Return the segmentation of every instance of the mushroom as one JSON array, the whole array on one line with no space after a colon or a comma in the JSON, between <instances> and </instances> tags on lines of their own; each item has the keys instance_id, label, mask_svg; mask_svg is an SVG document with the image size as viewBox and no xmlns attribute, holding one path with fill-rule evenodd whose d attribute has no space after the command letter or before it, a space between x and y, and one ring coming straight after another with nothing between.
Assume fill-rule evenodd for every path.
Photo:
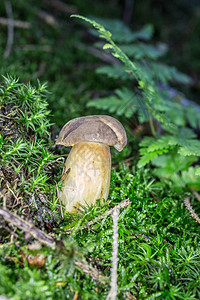
<instances>
[{"instance_id":1,"label":"mushroom","mask_svg":"<svg viewBox=\"0 0 200 300\"><path fill-rule=\"evenodd\" d=\"M97 199L107 199L109 191L110 182L111 164L110 146L114 146L118 151L122 151L127 142L126 133L123 126L119 121L112 117L104 115L90 115L92 116L81 117L73 119L64 125L59 134L56 145L72 146L72 148L65 163L62 177L63 181L63 185L60 194L60 200L65 206L67 212L76 212L81 206L94 204Z\"/></svg>"}]
</instances>

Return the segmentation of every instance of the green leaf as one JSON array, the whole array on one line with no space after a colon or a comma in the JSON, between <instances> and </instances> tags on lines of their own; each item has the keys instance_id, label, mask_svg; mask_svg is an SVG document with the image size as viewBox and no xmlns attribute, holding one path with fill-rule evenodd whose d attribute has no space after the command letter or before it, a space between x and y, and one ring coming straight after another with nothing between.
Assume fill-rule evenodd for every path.
<instances>
[{"instance_id":1,"label":"green leaf","mask_svg":"<svg viewBox=\"0 0 200 300\"><path fill-rule=\"evenodd\" d=\"M115 64L111 66L104 66L96 69L96 73L99 74L105 75L109 77L110 78L126 80L131 80L132 78L132 76L127 72L125 67L121 63L120 65L116 64Z\"/></svg>"},{"instance_id":2,"label":"green leaf","mask_svg":"<svg viewBox=\"0 0 200 300\"><path fill-rule=\"evenodd\" d=\"M116 96L103 97L98 99L93 100L95 101L90 101L87 103L87 107L93 107L109 111L111 113L115 113L120 116L123 115L128 118L130 118L138 109L138 101L137 97L131 90L125 88L121 89L115 90Z\"/></svg>"},{"instance_id":3,"label":"green leaf","mask_svg":"<svg viewBox=\"0 0 200 300\"><path fill-rule=\"evenodd\" d=\"M151 39L153 34L153 26L150 24L145 25L143 28L137 31L133 31L123 23L123 22L116 19L112 19L98 18L96 16L92 18L104 27L109 31L111 32L113 41L120 43L129 43L135 41L139 39L144 40L146 41ZM92 33L96 34L93 30Z\"/></svg>"},{"instance_id":4,"label":"green leaf","mask_svg":"<svg viewBox=\"0 0 200 300\"><path fill-rule=\"evenodd\" d=\"M195 171L195 175L198 176L200 176L200 167L197 167Z\"/></svg>"},{"instance_id":5,"label":"green leaf","mask_svg":"<svg viewBox=\"0 0 200 300\"><path fill-rule=\"evenodd\" d=\"M155 46L142 43L137 43L133 44L124 44L119 47L130 57L132 57L137 60L140 60L144 58L147 59L157 59L163 55L164 55L166 51L166 47L163 45L161 45Z\"/></svg>"}]
</instances>

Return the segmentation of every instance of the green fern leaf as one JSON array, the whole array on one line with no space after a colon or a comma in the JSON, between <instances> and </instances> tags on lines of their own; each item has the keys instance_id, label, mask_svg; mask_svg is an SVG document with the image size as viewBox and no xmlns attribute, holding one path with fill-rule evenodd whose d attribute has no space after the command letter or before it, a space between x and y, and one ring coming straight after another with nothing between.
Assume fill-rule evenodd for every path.
<instances>
[{"instance_id":1,"label":"green fern leaf","mask_svg":"<svg viewBox=\"0 0 200 300\"><path fill-rule=\"evenodd\" d=\"M120 116L123 115L128 118L129 118L137 111L138 107L137 102L138 102L137 97L131 90L125 88L121 89L115 90L116 96L112 96L96 99L94 101L90 101L87 103L87 107L94 107L100 109L107 110L111 113L115 113Z\"/></svg>"},{"instance_id":2,"label":"green fern leaf","mask_svg":"<svg viewBox=\"0 0 200 300\"><path fill-rule=\"evenodd\" d=\"M173 80L179 83L184 84L191 84L191 78L188 76L180 72L174 67L159 63L155 62L150 62L149 65L151 72L153 72L155 77L156 78L161 81L161 82L166 83Z\"/></svg>"},{"instance_id":3,"label":"green fern leaf","mask_svg":"<svg viewBox=\"0 0 200 300\"><path fill-rule=\"evenodd\" d=\"M139 39L144 40L146 41L151 39L153 34L153 26L150 24L145 25L143 28L137 31L133 31L122 22L118 20L114 19L110 19L100 18L94 17L93 19L104 27L109 31L111 32L113 41L120 43L129 43L135 41ZM95 31L92 33L96 35Z\"/></svg>"},{"instance_id":4,"label":"green fern leaf","mask_svg":"<svg viewBox=\"0 0 200 300\"><path fill-rule=\"evenodd\" d=\"M96 72L98 74L102 74L108 76L109 78L120 79L125 80L132 79L132 75L131 77L130 74L127 73L125 68L124 65L121 65L115 64L111 66L104 66L97 69Z\"/></svg>"},{"instance_id":5,"label":"green fern leaf","mask_svg":"<svg viewBox=\"0 0 200 300\"><path fill-rule=\"evenodd\" d=\"M154 151L150 152L146 151L146 149L145 148L141 148L140 151L141 158L140 159L138 162L138 167L143 167L155 158L159 157L157 156L164 154L162 153L166 153L170 150L164 148Z\"/></svg>"},{"instance_id":6,"label":"green fern leaf","mask_svg":"<svg viewBox=\"0 0 200 300\"><path fill-rule=\"evenodd\" d=\"M140 60L144 58L155 59L153 60L157 59L162 56L166 53L166 46L162 45L159 45L156 47L152 45L148 45L143 43L137 43L135 44L126 44L120 45L120 48L130 57L132 57L137 60Z\"/></svg>"},{"instance_id":7,"label":"green fern leaf","mask_svg":"<svg viewBox=\"0 0 200 300\"><path fill-rule=\"evenodd\" d=\"M197 167L195 171L195 175L198 176L200 176L200 167Z\"/></svg>"},{"instance_id":8,"label":"green fern leaf","mask_svg":"<svg viewBox=\"0 0 200 300\"><path fill-rule=\"evenodd\" d=\"M198 176L200 169L199 167L191 167L187 170L182 172L182 179L185 185L187 185L187 186L195 189L199 191L200 189L200 185L199 174Z\"/></svg>"}]
</instances>

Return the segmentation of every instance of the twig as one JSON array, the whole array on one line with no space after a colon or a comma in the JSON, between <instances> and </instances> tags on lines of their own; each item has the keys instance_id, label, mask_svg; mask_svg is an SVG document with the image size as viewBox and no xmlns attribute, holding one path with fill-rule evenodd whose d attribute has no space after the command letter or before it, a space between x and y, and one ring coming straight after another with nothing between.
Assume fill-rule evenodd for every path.
<instances>
[{"instance_id":1,"label":"twig","mask_svg":"<svg viewBox=\"0 0 200 300\"><path fill-rule=\"evenodd\" d=\"M4 52L4 58L6 58L10 55L12 47L14 36L14 30L13 15L12 8L10 0L5 0L5 6L8 19L10 19L10 21L8 25L8 36L7 41L6 48Z\"/></svg>"},{"instance_id":2,"label":"twig","mask_svg":"<svg viewBox=\"0 0 200 300\"><path fill-rule=\"evenodd\" d=\"M43 244L49 247L53 247L53 246L56 241L56 240L51 237L39 229L38 229L31 224L24 220L18 216L1 207L0 208L0 215L8 222L12 224L23 231L30 234L42 244Z\"/></svg>"},{"instance_id":3,"label":"twig","mask_svg":"<svg viewBox=\"0 0 200 300\"><path fill-rule=\"evenodd\" d=\"M91 54L96 57L100 59L104 62L109 63L120 65L121 64L118 59L112 56L113 55L109 53L104 51L101 49L96 48L92 46L88 46L87 48L86 46L86 50L87 50L89 54Z\"/></svg>"},{"instance_id":4,"label":"twig","mask_svg":"<svg viewBox=\"0 0 200 300\"><path fill-rule=\"evenodd\" d=\"M78 13L78 11L76 7L71 5L68 5L59 0L46 0L45 3L52 6L53 7L58 10L62 12L70 14L74 14Z\"/></svg>"},{"instance_id":5,"label":"twig","mask_svg":"<svg viewBox=\"0 0 200 300\"><path fill-rule=\"evenodd\" d=\"M117 276L118 258L118 225L119 213L120 213L119 209L115 207L113 213L112 212L113 224L113 240L112 247L113 245L112 256L112 260L111 279L111 288L107 297L106 300L110 299L112 300L116 300L117 298Z\"/></svg>"},{"instance_id":6,"label":"twig","mask_svg":"<svg viewBox=\"0 0 200 300\"><path fill-rule=\"evenodd\" d=\"M59 190L57 184L56 185L57 197L59 201L61 214L62 218L64 218L62 207L62 205L60 199Z\"/></svg>"},{"instance_id":7,"label":"twig","mask_svg":"<svg viewBox=\"0 0 200 300\"><path fill-rule=\"evenodd\" d=\"M44 11L40 10L39 12L38 10L38 17L49 25L53 27L58 27L58 25L59 25L57 21L54 17L55 16L51 15L48 13Z\"/></svg>"},{"instance_id":8,"label":"twig","mask_svg":"<svg viewBox=\"0 0 200 300\"><path fill-rule=\"evenodd\" d=\"M73 300L78 300L78 291L76 291L73 297Z\"/></svg>"},{"instance_id":9,"label":"twig","mask_svg":"<svg viewBox=\"0 0 200 300\"><path fill-rule=\"evenodd\" d=\"M31 224L24 220L18 216L1 207L0 208L0 216L1 216L8 222L12 224L23 231L30 234L42 244L46 246L51 248L55 245L59 248L64 245L62 241L63 240L57 240L51 237L39 229L38 229ZM75 265L81 269L85 274L89 274L93 279L100 283L104 284L108 282L108 278L105 276L98 270L82 260L78 261L75 261ZM63 246L62 249L64 249Z\"/></svg>"},{"instance_id":10,"label":"twig","mask_svg":"<svg viewBox=\"0 0 200 300\"><path fill-rule=\"evenodd\" d=\"M17 202L15 205L12 205L12 209L13 208L19 204L19 198L22 202L22 197L17 197L11 188L9 187L8 182L6 184L7 188L12 194Z\"/></svg>"},{"instance_id":11,"label":"twig","mask_svg":"<svg viewBox=\"0 0 200 300\"><path fill-rule=\"evenodd\" d=\"M200 195L196 190L192 189L191 190L192 192L198 201L200 202Z\"/></svg>"},{"instance_id":12,"label":"twig","mask_svg":"<svg viewBox=\"0 0 200 300\"><path fill-rule=\"evenodd\" d=\"M126 24L130 24L133 12L134 2L134 0L125 0L124 3L125 1L125 5L123 15L123 20Z\"/></svg>"},{"instance_id":13,"label":"twig","mask_svg":"<svg viewBox=\"0 0 200 300\"><path fill-rule=\"evenodd\" d=\"M0 24L3 25L10 26L8 25L13 24L14 28L15 27L26 29L29 29L31 26L32 25L28 22L23 21L19 20L15 20L7 18L0 18Z\"/></svg>"},{"instance_id":14,"label":"twig","mask_svg":"<svg viewBox=\"0 0 200 300\"><path fill-rule=\"evenodd\" d=\"M89 222L80 228L78 229L81 230L85 228L94 224L100 220L104 218L108 215L111 215L115 209L119 209L127 207L131 202L130 203L129 199L125 199L113 208L103 214L104 215L99 216L93 220ZM74 228L74 227L71 228L65 231L65 233L70 234Z\"/></svg>"},{"instance_id":15,"label":"twig","mask_svg":"<svg viewBox=\"0 0 200 300\"><path fill-rule=\"evenodd\" d=\"M133 162L133 157L130 157L124 160L121 160L120 164L121 163L122 163L126 165L127 166L129 166L133 164L132 160ZM117 163L113 165L111 166L115 168L119 167L119 163Z\"/></svg>"},{"instance_id":16,"label":"twig","mask_svg":"<svg viewBox=\"0 0 200 300\"><path fill-rule=\"evenodd\" d=\"M190 201L189 197L184 199L184 203L187 209L189 210L191 217L195 219L196 221L196 222L200 223L200 219L198 215L197 215L195 211L192 207L190 203Z\"/></svg>"},{"instance_id":17,"label":"twig","mask_svg":"<svg viewBox=\"0 0 200 300\"><path fill-rule=\"evenodd\" d=\"M40 61L39 68L34 74L33 73L32 79L41 77L45 72L46 68L46 62L42 61L41 63Z\"/></svg>"},{"instance_id":18,"label":"twig","mask_svg":"<svg viewBox=\"0 0 200 300\"><path fill-rule=\"evenodd\" d=\"M100 283L104 284L108 283L108 278L102 274L99 270L93 267L86 262L82 261L76 261L74 264L78 267L86 274L90 275L91 278Z\"/></svg>"}]
</instances>

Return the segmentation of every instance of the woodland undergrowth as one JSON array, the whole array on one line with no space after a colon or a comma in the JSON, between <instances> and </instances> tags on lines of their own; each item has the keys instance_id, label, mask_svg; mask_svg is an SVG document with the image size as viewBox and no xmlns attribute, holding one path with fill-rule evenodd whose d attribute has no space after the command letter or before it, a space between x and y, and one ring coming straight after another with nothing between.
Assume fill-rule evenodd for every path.
<instances>
[{"instance_id":1,"label":"woodland undergrowth","mask_svg":"<svg viewBox=\"0 0 200 300\"><path fill-rule=\"evenodd\" d=\"M128 144L123 153L118 154L112 149L113 165L109 198L103 203L97 201L96 205L83 207L81 212L74 214L67 214L59 200L59 191L62 185L61 174L65 155L60 148L54 146L55 127L51 122L51 115L55 112L49 110L47 85L39 82L35 87L16 78L5 74L1 77L0 92L0 137L1 157L0 182L1 186L0 213L1 222L0 247L0 294L13 299L106 299L109 293L112 273L113 223L112 215L115 208L119 209L117 244L118 248L117 288L116 295L120 299L200 299L200 264L199 207L200 173L199 160L200 152L199 129L200 125L199 108L171 85L172 81L178 84L191 84L191 79L174 68L159 62L166 50L165 45L154 45L150 43L153 32L149 25L138 31L133 31L118 21L100 20L93 21L84 17L76 16L94 27L91 33L96 36L97 42L92 52L105 51L112 63L97 68L97 73L121 84L115 91L105 90L100 93L100 97L90 98L82 109L87 108L95 114L107 113L121 120L126 128L128 137Z\"/></svg>"}]
</instances>

